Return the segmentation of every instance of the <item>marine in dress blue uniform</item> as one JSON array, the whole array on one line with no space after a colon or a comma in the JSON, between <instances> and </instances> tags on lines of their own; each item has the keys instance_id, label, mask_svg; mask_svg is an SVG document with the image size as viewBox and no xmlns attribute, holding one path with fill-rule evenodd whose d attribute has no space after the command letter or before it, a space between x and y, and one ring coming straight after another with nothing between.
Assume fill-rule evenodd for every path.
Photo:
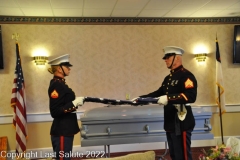
<instances>
[{"instance_id":1,"label":"marine in dress blue uniform","mask_svg":"<svg viewBox=\"0 0 240 160\"><path fill-rule=\"evenodd\" d=\"M168 46L163 49L165 54L163 58L165 61L167 66L170 70L170 74L166 76L159 89L155 91L145 95L139 96L143 98L148 97L159 97L158 103L164 105L164 128L166 132L167 139L170 153L172 160L192 160L191 147L191 139L192 131L195 125L195 121L190 104L195 102L197 95L197 81L194 75L189 71L183 67L182 62L182 57L181 57L184 52L182 48L174 46ZM137 98L134 98L133 101L137 101Z\"/></svg>"},{"instance_id":2,"label":"marine in dress blue uniform","mask_svg":"<svg viewBox=\"0 0 240 160\"><path fill-rule=\"evenodd\" d=\"M69 75L70 71L69 67L73 66L69 62L69 55L68 54L61 56L49 61L49 63L52 67L47 70L54 75L52 80L51 78L50 84L48 90L49 102L49 106L51 117L52 115L53 120L50 132L53 150L56 156L56 159L65 160L70 160L70 155L72 151L74 135L80 131L78 124L77 117L75 112L79 106L83 105L84 97L76 97L74 92L67 84L64 77Z\"/></svg>"}]
</instances>

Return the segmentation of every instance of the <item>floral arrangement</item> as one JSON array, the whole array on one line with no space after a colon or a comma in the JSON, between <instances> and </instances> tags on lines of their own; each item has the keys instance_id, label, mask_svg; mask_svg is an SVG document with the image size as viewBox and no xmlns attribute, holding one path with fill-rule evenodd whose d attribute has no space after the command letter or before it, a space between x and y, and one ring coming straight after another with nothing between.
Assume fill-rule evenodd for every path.
<instances>
[{"instance_id":1,"label":"floral arrangement","mask_svg":"<svg viewBox=\"0 0 240 160\"><path fill-rule=\"evenodd\" d=\"M226 146L222 144L223 145L218 145L214 148L211 148L207 151L206 152L203 148L202 150L202 154L199 155L199 160L240 160L240 158L238 154L233 152L231 147L226 147Z\"/></svg>"}]
</instances>

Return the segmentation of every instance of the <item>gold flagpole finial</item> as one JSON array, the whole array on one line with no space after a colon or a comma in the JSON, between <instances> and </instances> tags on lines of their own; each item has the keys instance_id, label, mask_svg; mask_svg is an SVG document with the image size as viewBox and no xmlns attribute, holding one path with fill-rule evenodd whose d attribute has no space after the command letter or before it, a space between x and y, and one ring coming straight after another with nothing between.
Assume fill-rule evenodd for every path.
<instances>
[{"instance_id":1,"label":"gold flagpole finial","mask_svg":"<svg viewBox=\"0 0 240 160\"><path fill-rule=\"evenodd\" d=\"M12 33L12 39L16 39L15 40L17 43L19 38L20 37L18 33L14 33L13 35Z\"/></svg>"}]
</instances>

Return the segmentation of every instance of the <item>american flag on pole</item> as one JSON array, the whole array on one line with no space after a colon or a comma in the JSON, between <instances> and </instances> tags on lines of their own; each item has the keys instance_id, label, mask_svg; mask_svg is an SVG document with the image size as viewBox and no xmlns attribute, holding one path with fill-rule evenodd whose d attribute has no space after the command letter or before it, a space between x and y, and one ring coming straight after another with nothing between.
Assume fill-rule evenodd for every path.
<instances>
[{"instance_id":1,"label":"american flag on pole","mask_svg":"<svg viewBox=\"0 0 240 160\"><path fill-rule=\"evenodd\" d=\"M23 73L21 65L21 60L19 50L19 46L17 42L16 45L16 60L15 77L13 83L12 93L11 100L11 106L12 106L14 110L13 119L13 125L15 126L16 132L16 153L24 153L26 150L27 127L26 107L25 87Z\"/></svg>"},{"instance_id":2,"label":"american flag on pole","mask_svg":"<svg viewBox=\"0 0 240 160\"><path fill-rule=\"evenodd\" d=\"M218 93L217 97L216 102L219 108L220 110L221 108L221 113L219 114L222 114L226 112L225 105L225 95L223 79L222 68L221 63L221 59L220 55L219 46L217 38L216 39L216 82L218 89Z\"/></svg>"}]
</instances>

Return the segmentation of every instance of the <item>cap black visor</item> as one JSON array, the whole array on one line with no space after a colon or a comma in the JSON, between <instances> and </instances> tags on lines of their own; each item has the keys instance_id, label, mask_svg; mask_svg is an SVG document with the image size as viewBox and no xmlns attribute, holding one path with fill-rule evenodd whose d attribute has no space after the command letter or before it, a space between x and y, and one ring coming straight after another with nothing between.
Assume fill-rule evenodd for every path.
<instances>
[{"instance_id":1,"label":"cap black visor","mask_svg":"<svg viewBox=\"0 0 240 160\"><path fill-rule=\"evenodd\" d=\"M64 62L59 65L71 67L73 66L68 62Z\"/></svg>"},{"instance_id":2,"label":"cap black visor","mask_svg":"<svg viewBox=\"0 0 240 160\"><path fill-rule=\"evenodd\" d=\"M164 60L169 58L170 57L177 54L173 53L167 53L167 55L166 53L162 59L164 59Z\"/></svg>"}]
</instances>

